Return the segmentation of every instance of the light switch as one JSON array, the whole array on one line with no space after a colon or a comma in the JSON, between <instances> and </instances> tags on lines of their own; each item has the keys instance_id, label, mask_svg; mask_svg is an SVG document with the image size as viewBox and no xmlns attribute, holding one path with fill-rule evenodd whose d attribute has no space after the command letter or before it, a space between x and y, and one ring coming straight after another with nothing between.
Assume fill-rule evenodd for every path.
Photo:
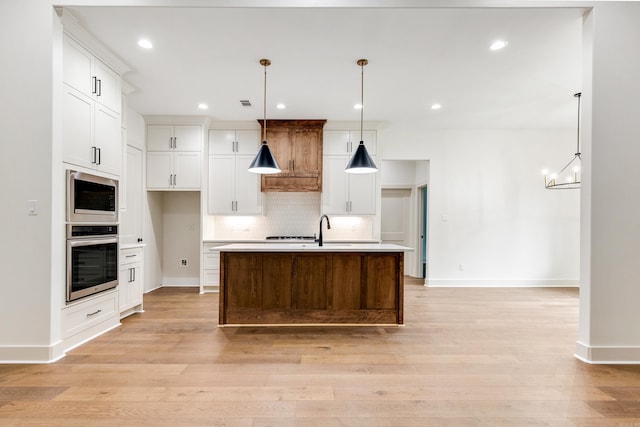
<instances>
[{"instance_id":1,"label":"light switch","mask_svg":"<svg viewBox=\"0 0 640 427\"><path fill-rule=\"evenodd\" d=\"M37 200L29 200L27 201L28 215L37 215Z\"/></svg>"}]
</instances>

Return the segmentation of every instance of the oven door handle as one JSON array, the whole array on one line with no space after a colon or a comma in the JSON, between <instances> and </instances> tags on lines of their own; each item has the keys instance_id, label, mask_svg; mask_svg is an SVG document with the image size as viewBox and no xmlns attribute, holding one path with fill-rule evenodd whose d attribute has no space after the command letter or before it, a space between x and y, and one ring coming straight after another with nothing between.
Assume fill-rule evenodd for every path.
<instances>
[{"instance_id":1,"label":"oven door handle","mask_svg":"<svg viewBox=\"0 0 640 427\"><path fill-rule=\"evenodd\" d=\"M68 239L68 242L71 248L72 247L89 246L93 245L106 244L118 243L118 237L105 237L101 238L96 238L86 239L82 238L76 239Z\"/></svg>"}]
</instances>

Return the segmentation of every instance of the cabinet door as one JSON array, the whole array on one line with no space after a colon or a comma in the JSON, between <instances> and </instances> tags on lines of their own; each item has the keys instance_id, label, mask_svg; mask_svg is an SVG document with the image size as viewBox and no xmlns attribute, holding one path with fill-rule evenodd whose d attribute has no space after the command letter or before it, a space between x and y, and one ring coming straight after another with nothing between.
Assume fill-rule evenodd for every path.
<instances>
[{"instance_id":1,"label":"cabinet door","mask_svg":"<svg viewBox=\"0 0 640 427\"><path fill-rule=\"evenodd\" d=\"M119 75L112 70L107 65L96 59L93 60L93 75L97 79L95 83L95 99L97 102L110 109L117 114L121 114L121 92L120 79Z\"/></svg>"},{"instance_id":2,"label":"cabinet door","mask_svg":"<svg viewBox=\"0 0 640 427\"><path fill-rule=\"evenodd\" d=\"M174 155L174 188L179 189L201 189L201 154L192 152L175 152Z\"/></svg>"},{"instance_id":3,"label":"cabinet door","mask_svg":"<svg viewBox=\"0 0 640 427\"><path fill-rule=\"evenodd\" d=\"M63 48L63 81L85 95L91 97L93 84L92 77L92 55L71 38L65 34Z\"/></svg>"},{"instance_id":4,"label":"cabinet door","mask_svg":"<svg viewBox=\"0 0 640 427\"><path fill-rule=\"evenodd\" d=\"M169 125L147 125L147 151L168 151L172 150L173 126Z\"/></svg>"},{"instance_id":5,"label":"cabinet door","mask_svg":"<svg viewBox=\"0 0 640 427\"><path fill-rule=\"evenodd\" d=\"M121 123L119 115L101 105L97 104L95 110L94 144L96 148L96 157L95 161L97 169L116 175L120 175L122 158L122 142Z\"/></svg>"},{"instance_id":6,"label":"cabinet door","mask_svg":"<svg viewBox=\"0 0 640 427\"><path fill-rule=\"evenodd\" d=\"M143 303L142 270L142 264L137 263L131 265L133 277L133 281L128 283L128 292L129 306L132 307Z\"/></svg>"},{"instance_id":7,"label":"cabinet door","mask_svg":"<svg viewBox=\"0 0 640 427\"><path fill-rule=\"evenodd\" d=\"M277 129L271 130L267 129L267 134L268 144L273 155L281 170L280 175L287 175L291 173L291 159L289 135L289 129Z\"/></svg>"},{"instance_id":8,"label":"cabinet door","mask_svg":"<svg viewBox=\"0 0 640 427\"><path fill-rule=\"evenodd\" d=\"M236 155L235 170L235 189L236 213L243 214L261 214L262 208L260 185L260 175L248 171L249 166L253 160L254 155Z\"/></svg>"},{"instance_id":9,"label":"cabinet door","mask_svg":"<svg viewBox=\"0 0 640 427\"><path fill-rule=\"evenodd\" d=\"M200 152L202 147L202 140L201 127L197 125L176 125L174 128L174 135L175 139L174 148L177 151L187 151Z\"/></svg>"},{"instance_id":10,"label":"cabinet door","mask_svg":"<svg viewBox=\"0 0 640 427\"><path fill-rule=\"evenodd\" d=\"M348 160L348 156L324 156L323 173L322 212L328 214L345 214L347 213L348 177L344 170Z\"/></svg>"},{"instance_id":11,"label":"cabinet door","mask_svg":"<svg viewBox=\"0 0 640 427\"><path fill-rule=\"evenodd\" d=\"M295 176L306 177L314 177L319 175L322 161L322 151L320 148L321 141L320 136L320 131L316 130L297 129L293 131L292 148L292 168Z\"/></svg>"},{"instance_id":12,"label":"cabinet door","mask_svg":"<svg viewBox=\"0 0 640 427\"><path fill-rule=\"evenodd\" d=\"M248 154L255 156L260 148L261 140L261 134L259 130L238 130L235 132L235 136L237 143L237 154Z\"/></svg>"},{"instance_id":13,"label":"cabinet door","mask_svg":"<svg viewBox=\"0 0 640 427\"><path fill-rule=\"evenodd\" d=\"M77 165L92 168L93 168L91 143L93 140L93 101L70 86L63 85L62 126L63 156L63 161Z\"/></svg>"},{"instance_id":14,"label":"cabinet door","mask_svg":"<svg viewBox=\"0 0 640 427\"><path fill-rule=\"evenodd\" d=\"M121 312L126 310L130 307L129 300L129 287L132 274L130 270L130 265L127 265L120 268L119 272L118 285L119 311Z\"/></svg>"},{"instance_id":15,"label":"cabinet door","mask_svg":"<svg viewBox=\"0 0 640 427\"><path fill-rule=\"evenodd\" d=\"M234 154L235 136L235 130L209 130L208 138L209 150L209 155L216 154Z\"/></svg>"},{"instance_id":16,"label":"cabinet door","mask_svg":"<svg viewBox=\"0 0 640 427\"><path fill-rule=\"evenodd\" d=\"M221 155L209 156L209 170L208 193L208 213L213 214L230 214L234 213L233 207L234 197L234 188L233 179L235 172L235 159L232 153L227 155Z\"/></svg>"},{"instance_id":17,"label":"cabinet door","mask_svg":"<svg viewBox=\"0 0 640 427\"><path fill-rule=\"evenodd\" d=\"M120 191L122 195L124 189L126 201L126 210L120 210L120 227L119 234L121 243L136 243L138 238L142 238L142 203L143 191L142 184L143 162L143 152L138 148L131 146L127 146L127 155L125 179L120 181Z\"/></svg>"},{"instance_id":18,"label":"cabinet door","mask_svg":"<svg viewBox=\"0 0 640 427\"><path fill-rule=\"evenodd\" d=\"M169 152L147 152L147 189L167 189L171 188L172 168L173 153Z\"/></svg>"},{"instance_id":19,"label":"cabinet door","mask_svg":"<svg viewBox=\"0 0 640 427\"><path fill-rule=\"evenodd\" d=\"M376 212L376 173L358 174L344 174L348 175L349 185L349 213L359 215L374 215Z\"/></svg>"},{"instance_id":20,"label":"cabinet door","mask_svg":"<svg viewBox=\"0 0 640 427\"><path fill-rule=\"evenodd\" d=\"M350 151L350 132L347 130L325 130L323 133L323 155L347 155Z\"/></svg>"}]
</instances>

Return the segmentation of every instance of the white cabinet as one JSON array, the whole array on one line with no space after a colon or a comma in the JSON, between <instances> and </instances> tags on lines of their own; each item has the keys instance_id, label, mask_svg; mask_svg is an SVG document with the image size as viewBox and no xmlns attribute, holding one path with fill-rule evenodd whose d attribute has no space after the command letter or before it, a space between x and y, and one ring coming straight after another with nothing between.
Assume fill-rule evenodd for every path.
<instances>
[{"instance_id":1,"label":"white cabinet","mask_svg":"<svg viewBox=\"0 0 640 427\"><path fill-rule=\"evenodd\" d=\"M201 126L195 125L148 125L147 130L147 190L201 190L201 163L202 139Z\"/></svg>"},{"instance_id":2,"label":"white cabinet","mask_svg":"<svg viewBox=\"0 0 640 427\"><path fill-rule=\"evenodd\" d=\"M63 60L64 76L62 111L63 160L68 163L120 176L122 155L121 114L120 77L88 52L72 39L65 35Z\"/></svg>"},{"instance_id":3,"label":"white cabinet","mask_svg":"<svg viewBox=\"0 0 640 427\"><path fill-rule=\"evenodd\" d=\"M120 262L118 292L120 318L127 316L134 313L143 311L143 247L134 247L120 250Z\"/></svg>"},{"instance_id":4,"label":"white cabinet","mask_svg":"<svg viewBox=\"0 0 640 427\"><path fill-rule=\"evenodd\" d=\"M351 154L356 150L360 140L360 130L323 130L323 155L346 155ZM368 152L372 156L376 154L377 145L376 136L377 135L376 131L368 130L364 130L363 133L364 142Z\"/></svg>"},{"instance_id":5,"label":"white cabinet","mask_svg":"<svg viewBox=\"0 0 640 427\"><path fill-rule=\"evenodd\" d=\"M209 152L208 213L224 215L239 214L260 214L262 210L262 202L260 188L260 175L248 172L248 168L256 154L260 143L260 131L230 131L210 130L209 135Z\"/></svg>"},{"instance_id":6,"label":"white cabinet","mask_svg":"<svg viewBox=\"0 0 640 427\"><path fill-rule=\"evenodd\" d=\"M119 324L118 317L118 299L116 290L108 290L80 300L66 306L62 310L61 326L62 332L62 337L65 341L65 347L70 348L112 328Z\"/></svg>"},{"instance_id":7,"label":"white cabinet","mask_svg":"<svg viewBox=\"0 0 640 427\"><path fill-rule=\"evenodd\" d=\"M120 194L124 202L120 204L120 225L119 236L121 244L128 244L142 242L143 224L143 151L136 147L128 145L126 149L126 162L120 182Z\"/></svg>"},{"instance_id":8,"label":"white cabinet","mask_svg":"<svg viewBox=\"0 0 640 427\"><path fill-rule=\"evenodd\" d=\"M350 174L345 172L345 168L352 154L359 143L360 131L324 131L323 147L324 151L323 162L323 178L322 213L338 215L350 214L357 215L375 215L378 190L377 174ZM370 155L375 161L376 137L376 131L365 131L364 136L365 144Z\"/></svg>"},{"instance_id":9,"label":"white cabinet","mask_svg":"<svg viewBox=\"0 0 640 427\"><path fill-rule=\"evenodd\" d=\"M147 151L178 151L183 152L187 151L200 152L202 145L202 135L201 126L197 125L147 125Z\"/></svg>"},{"instance_id":10,"label":"white cabinet","mask_svg":"<svg viewBox=\"0 0 640 427\"><path fill-rule=\"evenodd\" d=\"M120 116L121 112L121 83L120 76L114 71L84 48L72 38L65 34L63 48L63 79L64 83L75 89L80 93L88 97L104 106Z\"/></svg>"},{"instance_id":11,"label":"white cabinet","mask_svg":"<svg viewBox=\"0 0 640 427\"><path fill-rule=\"evenodd\" d=\"M203 246L202 275L200 289L200 293L211 292L216 292L219 290L220 280L220 252L217 248L227 243L204 243Z\"/></svg>"},{"instance_id":12,"label":"white cabinet","mask_svg":"<svg viewBox=\"0 0 640 427\"><path fill-rule=\"evenodd\" d=\"M245 154L255 156L260 148L261 138L260 130L209 130L209 154Z\"/></svg>"}]
</instances>

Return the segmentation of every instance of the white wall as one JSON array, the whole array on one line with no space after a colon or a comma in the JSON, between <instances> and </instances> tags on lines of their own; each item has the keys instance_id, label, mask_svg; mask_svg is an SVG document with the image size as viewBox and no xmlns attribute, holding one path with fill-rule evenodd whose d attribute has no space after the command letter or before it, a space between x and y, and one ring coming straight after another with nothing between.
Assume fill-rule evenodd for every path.
<instances>
[{"instance_id":1,"label":"white wall","mask_svg":"<svg viewBox=\"0 0 640 427\"><path fill-rule=\"evenodd\" d=\"M575 355L584 360L597 363L616 362L640 362L640 288L638 278L637 260L640 253L640 181L637 173L640 156L640 121L637 116L640 109L640 86L637 81L640 70L637 42L640 38L640 4L599 5L585 21L585 37L593 46L586 45L587 56L584 67L586 118L583 170L586 184L583 188L582 275L579 337Z\"/></svg>"},{"instance_id":2,"label":"white wall","mask_svg":"<svg viewBox=\"0 0 640 427\"><path fill-rule=\"evenodd\" d=\"M54 31L53 10L45 0L22 1L12 0L0 2L0 51L3 57L2 76L0 80L0 127L2 131L2 154L0 164L3 181L0 233L4 242L0 250L0 267L2 271L0 282L0 360L14 360L22 358L50 359L50 347L60 336L59 328L52 327L52 316L56 316L53 323L59 326L59 311L61 296L53 293L61 289L60 265L53 267L52 259L58 260L59 241L53 241L53 235L59 237L62 233L59 227L52 234L52 223L60 225L59 202L53 203L52 191L59 191L59 182L52 182L52 178L57 178L52 167L52 152L59 147L59 129L54 127L52 106L55 94L53 85L52 36ZM37 200L37 215L27 215L27 200ZM56 141L52 136L55 131L58 136Z\"/></svg>"},{"instance_id":3,"label":"white wall","mask_svg":"<svg viewBox=\"0 0 640 427\"><path fill-rule=\"evenodd\" d=\"M144 278L145 280L144 287L145 293L163 285L163 277L162 262L164 246L163 245L163 231L164 227L163 220L163 192L154 191L146 192L146 203L143 203L143 237L146 244L144 252L144 266L145 270Z\"/></svg>"},{"instance_id":4,"label":"white wall","mask_svg":"<svg viewBox=\"0 0 640 427\"><path fill-rule=\"evenodd\" d=\"M403 146L394 146L392 150L383 144L383 159L429 159L429 222L428 226L429 264L428 285L472 286L477 285L577 285L579 273L579 191L545 191L541 169L566 163L572 157L575 147L575 130L506 130L422 131L419 123L390 125L381 132L380 140L403 140Z\"/></svg>"}]
</instances>

